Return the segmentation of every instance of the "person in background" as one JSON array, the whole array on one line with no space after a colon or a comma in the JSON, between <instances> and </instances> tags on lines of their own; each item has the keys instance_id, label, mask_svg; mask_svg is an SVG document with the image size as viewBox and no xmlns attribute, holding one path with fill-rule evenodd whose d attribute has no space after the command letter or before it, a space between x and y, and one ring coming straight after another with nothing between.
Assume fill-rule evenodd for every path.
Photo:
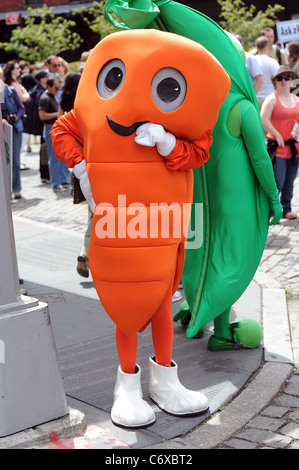
<instances>
[{"instance_id":1,"label":"person in background","mask_svg":"<svg viewBox=\"0 0 299 470\"><path fill-rule=\"evenodd\" d=\"M11 86L13 86L17 93L20 99L23 104L30 100L29 99L29 93L28 92L21 83L19 79L21 73L21 69L19 64L17 61L13 60L13 61L6 62L8 63L4 66L3 72L4 70L4 82Z\"/></svg>"},{"instance_id":2,"label":"person in background","mask_svg":"<svg viewBox=\"0 0 299 470\"><path fill-rule=\"evenodd\" d=\"M45 67L48 71L51 74L55 75L59 73L59 67L61 67L60 60L59 62L59 57L55 55L49 55L45 60Z\"/></svg>"},{"instance_id":3,"label":"person in background","mask_svg":"<svg viewBox=\"0 0 299 470\"><path fill-rule=\"evenodd\" d=\"M19 77L21 76L21 69L19 63L15 59L11 61L7 62L3 69L4 73L4 82L9 85L13 86L19 97L25 108L30 98L29 93L26 89L22 84ZM23 142L21 144L21 150L28 138L28 136L22 133L22 138ZM19 161L20 170L26 170L29 168L20 162Z\"/></svg>"},{"instance_id":4,"label":"person in background","mask_svg":"<svg viewBox=\"0 0 299 470\"><path fill-rule=\"evenodd\" d=\"M46 68L50 74L52 74L55 76L60 77L61 81L61 86L56 96L56 100L60 101L62 90L62 85L66 74L65 71L65 67L69 68L68 67L68 64L60 57L55 55L51 55L46 58L45 63Z\"/></svg>"},{"instance_id":5,"label":"person in background","mask_svg":"<svg viewBox=\"0 0 299 470\"><path fill-rule=\"evenodd\" d=\"M285 51L284 52L283 48L277 46L277 44L274 44L275 37L274 34L274 29L270 27L264 27L262 31L261 32L261 36L262 36L266 37L269 41L269 43L270 47L268 52L268 56L273 59L276 60L279 65L287 65L288 63ZM255 56L258 53L257 48L253 48L252 52Z\"/></svg>"},{"instance_id":6,"label":"person in background","mask_svg":"<svg viewBox=\"0 0 299 470\"><path fill-rule=\"evenodd\" d=\"M35 81L35 85L29 92L30 96L30 100L26 108L26 116L23 121L24 127L24 131L34 136L34 137L39 136L40 138L40 171L41 181L45 183L50 181L48 163L46 144L43 137L43 129L44 125L40 118L38 109L40 96L46 89L46 85L48 74L48 72L44 70L39 70L34 76Z\"/></svg>"},{"instance_id":7,"label":"person in background","mask_svg":"<svg viewBox=\"0 0 299 470\"><path fill-rule=\"evenodd\" d=\"M27 72L23 72L21 76L21 82L24 87L29 93L30 95L30 91L37 83L37 82L31 73ZM31 136L29 132L24 128L24 132L23 136L22 149L23 149L26 141L27 149L28 154L32 151L31 146ZM30 103L31 97L25 104L25 118L26 118L28 106ZM25 135L28 134L27 136Z\"/></svg>"},{"instance_id":8,"label":"person in background","mask_svg":"<svg viewBox=\"0 0 299 470\"><path fill-rule=\"evenodd\" d=\"M274 162L274 174L276 182L280 195L280 201L283 208L283 218L289 219L293 219L297 218L297 214L291 210L291 203L293 195L293 189L294 181L297 175L298 167L299 143L294 138L292 134L294 127L299 120L299 99L295 94L291 93L292 80L298 78L294 71L288 66L281 66L273 78L273 83L276 91L266 98L261 111L261 116L264 129L268 133L267 137L276 144L276 150Z\"/></svg>"},{"instance_id":9,"label":"person in background","mask_svg":"<svg viewBox=\"0 0 299 470\"><path fill-rule=\"evenodd\" d=\"M38 73L39 68L38 67L35 63L30 63L29 65L30 71L29 73L34 76L37 71Z\"/></svg>"},{"instance_id":10,"label":"person in background","mask_svg":"<svg viewBox=\"0 0 299 470\"><path fill-rule=\"evenodd\" d=\"M257 49L257 53L256 58L262 72L263 79L263 83L261 87L257 93L257 98L260 110L264 101L267 96L275 91L273 85L272 78L276 73L279 67L278 62L274 59L268 56L271 46L267 37L261 36L257 38L255 44Z\"/></svg>"},{"instance_id":11,"label":"person in background","mask_svg":"<svg viewBox=\"0 0 299 470\"><path fill-rule=\"evenodd\" d=\"M78 68L78 72L81 73L82 73L84 67L87 60L89 56L92 51L92 49L88 50L90 51L86 51L82 52L80 59L80 62Z\"/></svg>"},{"instance_id":12,"label":"person in background","mask_svg":"<svg viewBox=\"0 0 299 470\"><path fill-rule=\"evenodd\" d=\"M20 78L22 80L23 75L26 74L30 73L30 67L28 62L23 60L20 60L19 64L20 66L21 71Z\"/></svg>"},{"instance_id":13,"label":"person in background","mask_svg":"<svg viewBox=\"0 0 299 470\"><path fill-rule=\"evenodd\" d=\"M252 53L248 52L245 51L246 65L248 71L254 86L255 93L257 94L264 82L262 72L259 64L256 58ZM241 36L237 34L235 34L235 36L240 42L243 47L243 40Z\"/></svg>"},{"instance_id":14,"label":"person in background","mask_svg":"<svg viewBox=\"0 0 299 470\"><path fill-rule=\"evenodd\" d=\"M22 141L23 125L22 118L24 114L25 110L24 106L19 97L19 96L14 87L4 83L4 103L1 103L2 115L7 122L13 126L13 135L12 176L12 192L11 197L14 196L14 199L21 199L21 182L20 159Z\"/></svg>"},{"instance_id":15,"label":"person in background","mask_svg":"<svg viewBox=\"0 0 299 470\"><path fill-rule=\"evenodd\" d=\"M74 106L75 97L81 74L78 72L70 72L66 77L63 85L61 98L59 106L59 116L72 110ZM88 205L88 222L87 229L85 234L81 251L77 259L77 271L79 275L85 278L89 278L89 270L88 251L91 232L93 214ZM79 181L73 174L74 192L74 205L85 201L85 198L81 190Z\"/></svg>"},{"instance_id":16,"label":"person in background","mask_svg":"<svg viewBox=\"0 0 299 470\"><path fill-rule=\"evenodd\" d=\"M65 79L69 72L69 67L68 62L63 59L62 57L58 57L60 65L60 67L58 67L58 72L63 82L64 82Z\"/></svg>"},{"instance_id":17,"label":"person in background","mask_svg":"<svg viewBox=\"0 0 299 470\"><path fill-rule=\"evenodd\" d=\"M275 44L274 43L275 37L274 33L274 29L270 27L264 27L261 34L268 38L270 45L269 56L277 61L279 65L287 65L288 61L284 50L280 47L279 47Z\"/></svg>"},{"instance_id":18,"label":"person in background","mask_svg":"<svg viewBox=\"0 0 299 470\"><path fill-rule=\"evenodd\" d=\"M70 111L72 109L73 109L75 97L77 89L81 75L79 72L70 72L66 77L62 88L62 92L61 99L59 103L59 116Z\"/></svg>"},{"instance_id":19,"label":"person in background","mask_svg":"<svg viewBox=\"0 0 299 470\"><path fill-rule=\"evenodd\" d=\"M299 76L299 41L293 41L288 44L289 57L288 55L288 63L292 70L293 71Z\"/></svg>"},{"instance_id":20,"label":"person in background","mask_svg":"<svg viewBox=\"0 0 299 470\"><path fill-rule=\"evenodd\" d=\"M58 192L66 191L65 184L67 186L68 170L64 162L62 162L56 158L52 145L50 133L52 129L52 126L58 117L58 113L59 103L56 96L61 86L61 80L59 76L55 76L51 74L47 78L47 87L40 97L38 106L40 119L44 122L43 136L47 145L48 160L50 179L53 191Z\"/></svg>"}]
</instances>

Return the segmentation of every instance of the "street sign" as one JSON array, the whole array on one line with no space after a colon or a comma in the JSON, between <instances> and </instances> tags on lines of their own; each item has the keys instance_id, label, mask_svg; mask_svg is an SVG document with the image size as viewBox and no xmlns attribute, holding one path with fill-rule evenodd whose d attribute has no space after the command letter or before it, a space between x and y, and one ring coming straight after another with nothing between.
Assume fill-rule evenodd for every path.
<instances>
[{"instance_id":1,"label":"street sign","mask_svg":"<svg viewBox=\"0 0 299 470\"><path fill-rule=\"evenodd\" d=\"M290 42L290 41L299 40L299 19L296 20L286 21L276 23L276 27L278 39L279 42L284 44Z\"/></svg>"},{"instance_id":2,"label":"street sign","mask_svg":"<svg viewBox=\"0 0 299 470\"><path fill-rule=\"evenodd\" d=\"M18 13L7 13L5 16L6 21L6 25L15 25L20 24L20 14Z\"/></svg>"}]
</instances>

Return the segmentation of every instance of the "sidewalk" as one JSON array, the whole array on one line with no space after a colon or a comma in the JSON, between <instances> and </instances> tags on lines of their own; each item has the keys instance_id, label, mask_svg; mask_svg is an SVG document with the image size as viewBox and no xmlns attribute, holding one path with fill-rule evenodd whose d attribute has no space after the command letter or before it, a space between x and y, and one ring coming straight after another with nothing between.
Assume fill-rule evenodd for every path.
<instances>
[{"instance_id":1,"label":"sidewalk","mask_svg":"<svg viewBox=\"0 0 299 470\"><path fill-rule=\"evenodd\" d=\"M0 439L0 448L24 446L28 448L162 449L257 448L299 448L299 377L297 369L299 361L298 290L299 263L299 220L284 220L270 229L267 245L257 274L247 290L233 308L232 319L250 315L263 323L263 345L254 350L243 350L214 353L207 350L206 345L213 328L212 324L207 325L204 338L187 340L180 325L174 323L174 346L173 357L179 366L179 376L184 386L203 391L209 397L210 409L204 415L183 419L167 415L154 406L157 420L153 426L140 430L129 431L114 426L109 419L118 360L114 339L114 326L101 306L91 280L80 277L76 271L76 259L80 252L87 223L87 204L73 205L69 191L57 195L49 186L40 182L38 167L38 147L34 145L32 154L23 153L21 161L31 169L22 171L23 199L11 203L13 215L19 273L28 295L48 303L64 385L69 407L84 414L87 425L86 430L70 437L64 429L54 434L50 432L56 423L48 423L48 434L27 439L24 433ZM151 333L147 330L139 337L138 360L142 370L142 386L145 399L152 404L148 395L148 357L152 354ZM299 181L297 177L293 210L299 211ZM177 312L179 303L173 303L173 314Z\"/></svg>"}]
</instances>

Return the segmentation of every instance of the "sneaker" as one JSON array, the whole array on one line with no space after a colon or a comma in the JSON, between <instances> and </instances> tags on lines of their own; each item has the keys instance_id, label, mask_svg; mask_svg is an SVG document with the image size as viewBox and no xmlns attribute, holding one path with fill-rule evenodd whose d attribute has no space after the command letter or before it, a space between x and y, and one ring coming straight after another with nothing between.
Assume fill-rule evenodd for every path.
<instances>
[{"instance_id":1,"label":"sneaker","mask_svg":"<svg viewBox=\"0 0 299 470\"><path fill-rule=\"evenodd\" d=\"M87 256L81 255L77 258L78 263L77 266L77 271L80 276L87 278L89 277L89 265Z\"/></svg>"},{"instance_id":2,"label":"sneaker","mask_svg":"<svg viewBox=\"0 0 299 470\"><path fill-rule=\"evenodd\" d=\"M292 212L290 212L286 213L286 214L282 216L282 218L287 219L296 219L298 217L296 213Z\"/></svg>"},{"instance_id":3,"label":"sneaker","mask_svg":"<svg viewBox=\"0 0 299 470\"><path fill-rule=\"evenodd\" d=\"M62 192L66 191L66 188L61 185L56 186L58 187L53 187L53 191L56 192Z\"/></svg>"},{"instance_id":4,"label":"sneaker","mask_svg":"<svg viewBox=\"0 0 299 470\"><path fill-rule=\"evenodd\" d=\"M19 192L15 192L14 195L14 199L21 199L22 197L21 193Z\"/></svg>"},{"instance_id":5,"label":"sneaker","mask_svg":"<svg viewBox=\"0 0 299 470\"><path fill-rule=\"evenodd\" d=\"M182 294L177 290L172 297L172 302L176 302L181 300L182 298Z\"/></svg>"},{"instance_id":6,"label":"sneaker","mask_svg":"<svg viewBox=\"0 0 299 470\"><path fill-rule=\"evenodd\" d=\"M22 171L31 169L26 165L27 164L22 163L20 163L20 170Z\"/></svg>"}]
</instances>

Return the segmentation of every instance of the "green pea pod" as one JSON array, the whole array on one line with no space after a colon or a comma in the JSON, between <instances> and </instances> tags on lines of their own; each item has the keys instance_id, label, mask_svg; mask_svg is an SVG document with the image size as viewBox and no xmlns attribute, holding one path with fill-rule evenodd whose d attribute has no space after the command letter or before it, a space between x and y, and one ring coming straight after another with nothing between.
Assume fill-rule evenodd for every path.
<instances>
[{"instance_id":1,"label":"green pea pod","mask_svg":"<svg viewBox=\"0 0 299 470\"><path fill-rule=\"evenodd\" d=\"M122 14L121 19L129 26L130 8L132 15L138 10L139 22L134 20L134 28L143 27L160 29L184 36L201 44L218 59L230 77L231 81L230 93L221 107L216 125L213 132L213 143L210 149L210 159L204 166L194 171L194 193L190 227L195 233L194 239L189 238L187 246L183 279L183 285L191 316L186 331L186 337L194 337L203 326L230 308L245 290L251 281L259 264L265 245L268 233L270 210L274 216L272 223L277 223L282 214L270 159L267 153L257 100L251 80L242 57L242 50L231 36L218 26L214 21L197 11L173 1L152 1L146 2L153 12L153 5L159 8L159 14L148 24L144 19L148 12L144 2L113 0L106 2L106 16L109 9L119 17L119 6L126 10L126 15ZM186 312L182 309L175 319L179 319ZM198 215L202 214L199 225Z\"/></svg>"}]
</instances>

